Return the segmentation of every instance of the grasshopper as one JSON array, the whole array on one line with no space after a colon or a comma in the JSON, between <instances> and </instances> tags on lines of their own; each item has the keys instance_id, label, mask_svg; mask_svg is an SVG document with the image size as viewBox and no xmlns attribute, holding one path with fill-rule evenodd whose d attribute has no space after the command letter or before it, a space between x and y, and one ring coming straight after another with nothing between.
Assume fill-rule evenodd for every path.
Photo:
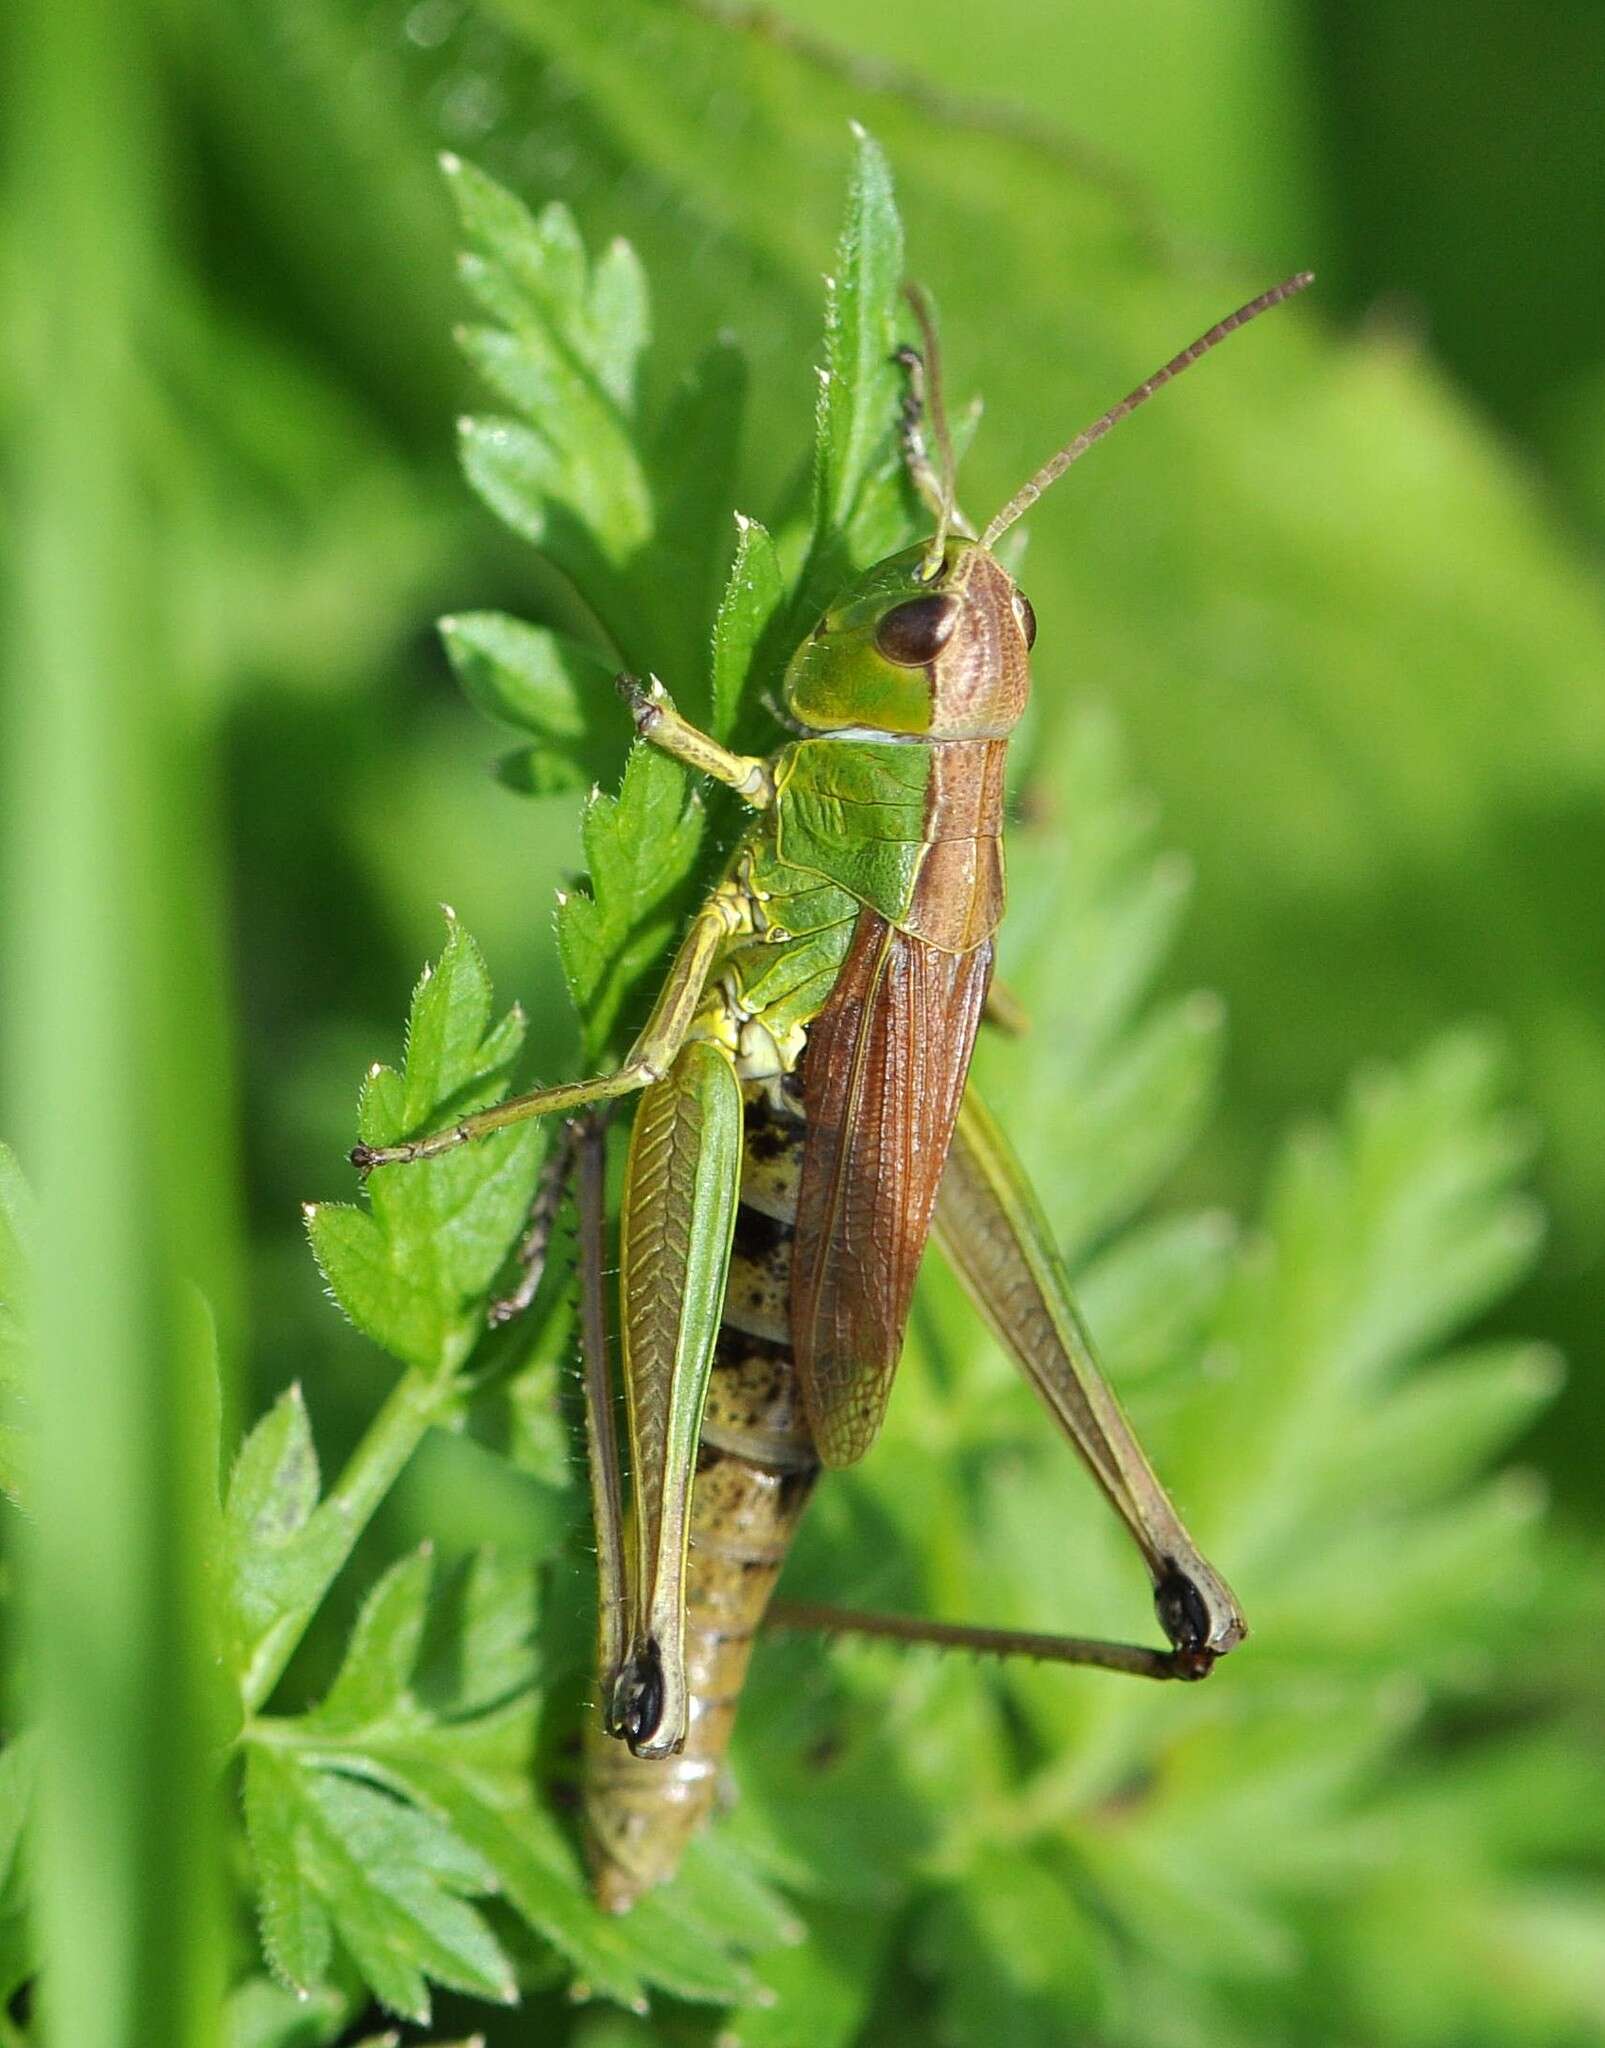
<instances>
[{"instance_id":1,"label":"grasshopper","mask_svg":"<svg viewBox=\"0 0 1605 2048\"><path fill-rule=\"evenodd\" d=\"M535 1250L575 1166L582 1256L581 1349L599 1584L600 1725L589 1738L584 1806L597 1897L618 1911L671 1874L709 1811L756 1631L818 1474L864 1456L884 1415L925 1244L931 1234L1130 1532L1149 1572L1166 1649L793 1607L786 1622L1059 1659L1162 1679L1201 1679L1247 1632L1235 1595L1192 1541L1100 1370L1041 1207L1006 1138L966 1080L979 1025L1008 1019L1009 999L992 985L994 938L1005 907L1002 836L1005 750L1026 703L1036 619L995 549L1013 523L1113 426L1229 334L1311 282L1303 272L1238 308L1052 456L975 536L958 513L935 339L924 297L910 289L925 352L901 352L910 379L901 436L914 483L933 514L932 534L853 579L792 656L783 683L785 717L799 736L768 758L736 754L685 721L659 680L618 679L640 737L734 790L755 815L682 941L646 1023L618 1071L520 1095L416 1140L351 1153L361 1170L395 1169L537 1116L567 1117L525 1250L529 1269L506 1314L532 1294ZM614 1104L636 1095L619 1224L622 1369L632 1500L626 1516L607 1344L603 1125Z\"/></svg>"}]
</instances>

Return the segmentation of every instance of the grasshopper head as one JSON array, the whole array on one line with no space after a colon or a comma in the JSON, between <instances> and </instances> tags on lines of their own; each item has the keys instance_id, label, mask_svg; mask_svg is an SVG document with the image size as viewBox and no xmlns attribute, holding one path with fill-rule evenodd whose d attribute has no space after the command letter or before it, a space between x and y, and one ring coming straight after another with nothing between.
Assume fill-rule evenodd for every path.
<instances>
[{"instance_id":1,"label":"grasshopper head","mask_svg":"<svg viewBox=\"0 0 1605 2048\"><path fill-rule=\"evenodd\" d=\"M990 552L971 539L950 537L932 574L929 545L920 543L878 564L851 584L795 654L787 670L784 689L787 708L803 725L824 732L849 730L944 739L1005 737L1023 714L1028 690L1028 656L1036 631L1032 608Z\"/></svg>"}]
</instances>

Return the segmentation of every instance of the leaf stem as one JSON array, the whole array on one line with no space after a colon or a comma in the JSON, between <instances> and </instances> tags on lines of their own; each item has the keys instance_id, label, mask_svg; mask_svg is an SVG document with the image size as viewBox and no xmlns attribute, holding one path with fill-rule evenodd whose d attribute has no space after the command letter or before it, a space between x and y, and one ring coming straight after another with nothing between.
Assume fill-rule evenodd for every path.
<instances>
[{"instance_id":1,"label":"leaf stem","mask_svg":"<svg viewBox=\"0 0 1605 2048\"><path fill-rule=\"evenodd\" d=\"M277 1621L264 1635L241 1682L242 1699L247 1715L254 1714L268 1699L336 1577L344 1567L358 1539L430 1427L444 1420L461 1392L455 1375L428 1374L413 1367L404 1373L353 1452L339 1478L317 1510L314 1520L336 1528L316 1590Z\"/></svg>"}]
</instances>

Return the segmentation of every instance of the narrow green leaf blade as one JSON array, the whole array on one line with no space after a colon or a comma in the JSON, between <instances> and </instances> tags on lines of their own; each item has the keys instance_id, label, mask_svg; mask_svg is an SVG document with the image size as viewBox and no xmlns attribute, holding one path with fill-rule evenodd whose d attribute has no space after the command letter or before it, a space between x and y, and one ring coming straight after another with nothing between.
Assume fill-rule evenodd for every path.
<instances>
[{"instance_id":1,"label":"narrow green leaf blade","mask_svg":"<svg viewBox=\"0 0 1605 2048\"><path fill-rule=\"evenodd\" d=\"M674 926L673 899L692 874L703 831L702 807L683 770L654 747L643 744L632 747L617 797L597 792L585 809L582 831L588 870L586 889L569 892L560 900L557 927L560 954L573 998L586 1022L586 1041L592 1057L602 1056L625 1001L644 969L657 963Z\"/></svg>"},{"instance_id":2,"label":"narrow green leaf blade","mask_svg":"<svg viewBox=\"0 0 1605 2048\"><path fill-rule=\"evenodd\" d=\"M786 603L787 591L777 552L768 531L759 522L737 514L738 545L714 624L712 662L712 732L728 744L740 729L749 704L749 686L758 676L758 660Z\"/></svg>"},{"instance_id":3,"label":"narrow green leaf blade","mask_svg":"<svg viewBox=\"0 0 1605 2048\"><path fill-rule=\"evenodd\" d=\"M724 535L738 487L737 469L748 384L747 359L730 338L722 337L703 349L673 394L651 436L646 458L657 519L652 557L652 666L678 694L682 706L700 725L707 717L708 621L719 600L724 568Z\"/></svg>"},{"instance_id":4,"label":"narrow green leaf blade","mask_svg":"<svg viewBox=\"0 0 1605 2048\"><path fill-rule=\"evenodd\" d=\"M650 296L645 272L633 247L622 238L614 238L593 265L589 310L596 371L603 386L626 413L634 413L639 364L651 340Z\"/></svg>"},{"instance_id":5,"label":"narrow green leaf blade","mask_svg":"<svg viewBox=\"0 0 1605 2048\"><path fill-rule=\"evenodd\" d=\"M229 1637L234 1671L249 1696L255 1660L277 1625L317 1593L340 1550L343 1533L314 1517L319 1495L319 1466L300 1384L288 1388L248 1436L235 1463L223 1514L222 1554Z\"/></svg>"},{"instance_id":6,"label":"narrow green leaf blade","mask_svg":"<svg viewBox=\"0 0 1605 2048\"><path fill-rule=\"evenodd\" d=\"M900 397L899 373L891 358L898 344L897 303L905 269L902 228L894 200L889 166L878 144L862 128L855 128L847 211L827 300L825 353L816 426L815 552L829 555L848 526L895 425Z\"/></svg>"}]
</instances>

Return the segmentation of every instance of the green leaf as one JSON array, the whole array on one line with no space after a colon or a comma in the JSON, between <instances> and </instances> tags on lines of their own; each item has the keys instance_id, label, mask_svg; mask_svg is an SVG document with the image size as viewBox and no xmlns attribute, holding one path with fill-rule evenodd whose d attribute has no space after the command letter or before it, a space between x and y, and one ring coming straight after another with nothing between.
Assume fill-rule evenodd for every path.
<instances>
[{"instance_id":1,"label":"green leaf","mask_svg":"<svg viewBox=\"0 0 1605 2048\"><path fill-rule=\"evenodd\" d=\"M720 531L734 501L736 460L746 393L746 362L726 337L706 347L653 419L636 418L636 387L649 327L644 273L628 246L615 241L592 268L571 216L555 205L535 219L517 198L471 166L448 158L447 172L472 249L462 263L463 282L498 325L465 328L459 338L471 361L518 417L464 420L460 429L463 459L470 481L506 524L549 554L582 589L607 645L605 664L660 672L691 706L706 666L707 630L725 560ZM517 691L523 723L533 708L546 741L578 740L573 710L542 676L537 705ZM561 785L558 761L549 746L521 757L503 772L513 785L541 793ZM509 715L506 681L475 664L468 686L498 717ZM600 764L595 731L582 751L588 780L615 762L628 726L618 720L608 761ZM534 658L550 668L549 649Z\"/></svg>"},{"instance_id":2,"label":"green leaf","mask_svg":"<svg viewBox=\"0 0 1605 2048\"><path fill-rule=\"evenodd\" d=\"M250 1753L246 1784L247 1820L262 1887L264 1940L272 1966L293 1986L309 1990L321 1983L329 1962L331 1925L380 2003L402 2016L426 2024L430 2014L429 1980L506 2004L516 1996L510 1965L471 1900L494 1887L490 1871L454 1833L425 1812L351 1776L307 1768L259 1747Z\"/></svg>"},{"instance_id":3,"label":"green leaf","mask_svg":"<svg viewBox=\"0 0 1605 2048\"><path fill-rule=\"evenodd\" d=\"M309 1723L335 1734L381 1721L400 1703L410 1681L423 1636L432 1574L432 1560L428 1550L420 1550L394 1564L367 1596L348 1644L337 1679Z\"/></svg>"},{"instance_id":4,"label":"green leaf","mask_svg":"<svg viewBox=\"0 0 1605 2048\"><path fill-rule=\"evenodd\" d=\"M325 2048L337 2039L350 2017L349 1999L333 1987L304 1995L258 1975L236 1986L229 1995L223 2017L223 2048Z\"/></svg>"},{"instance_id":5,"label":"green leaf","mask_svg":"<svg viewBox=\"0 0 1605 2048\"><path fill-rule=\"evenodd\" d=\"M38 1225L37 1206L12 1148L0 1141L0 1297L13 1302L21 1298L31 1264Z\"/></svg>"},{"instance_id":6,"label":"green leaf","mask_svg":"<svg viewBox=\"0 0 1605 2048\"><path fill-rule=\"evenodd\" d=\"M624 1004L645 972L658 964L677 926L678 895L693 870L703 831L702 806L680 766L647 744L632 747L617 797L595 793L583 812L582 837L587 864L586 886L559 897L558 945L572 996L585 1021L586 1045L597 1058L612 1037Z\"/></svg>"},{"instance_id":7,"label":"green leaf","mask_svg":"<svg viewBox=\"0 0 1605 2048\"><path fill-rule=\"evenodd\" d=\"M423 2011L422 1976L462 1988L468 1927L458 1898L494 1888L597 1994L638 2006L651 1983L687 1998L731 2002L751 1993L753 1977L731 1948L792 1931L788 1916L757 1879L726 1855L699 1862L673 1904L652 1900L623 1922L597 1909L569 1843L531 1795L535 1735L533 1578L527 1566L481 1554L428 1614L431 1560L421 1552L390 1568L366 1599L339 1674L320 1707L292 1721L259 1722L248 1732L247 1817L261 1885L264 1943L276 1973L293 1984L322 1982L337 1932L376 1995L399 2013ZM404 1855L399 1834L413 1831L444 1899L403 1890L391 1864ZM349 1856L336 1845L337 1824L350 1832ZM387 1965L376 1945L383 1937L396 1953ZM454 1942L455 1963L440 1947Z\"/></svg>"},{"instance_id":8,"label":"green leaf","mask_svg":"<svg viewBox=\"0 0 1605 2048\"><path fill-rule=\"evenodd\" d=\"M319 1496L319 1466L301 1388L297 1384L286 1391L249 1434L236 1462L226 1497L223 1520L223 1557L232 1659L236 1673L248 1690L255 1660L277 1624L300 1610L319 1593L345 1548L346 1534L328 1519L313 1519Z\"/></svg>"},{"instance_id":9,"label":"green leaf","mask_svg":"<svg viewBox=\"0 0 1605 2048\"><path fill-rule=\"evenodd\" d=\"M877 1979L885 1974L892 1937L879 1915L842 1908L826 1896L810 1904L808 1939L794 1946L773 1950L763 1957L764 1996L730 2014L729 2033L747 2048L791 2048L805 2025L809 2048L844 2048L866 2039Z\"/></svg>"},{"instance_id":10,"label":"green leaf","mask_svg":"<svg viewBox=\"0 0 1605 2048\"><path fill-rule=\"evenodd\" d=\"M494 1975L484 1927L461 1899L494 1889L600 1993L634 2005L643 1999L642 1975L695 1996L735 1994L748 1980L721 1950L697 1934L665 1941L660 1956L591 1903L572 1851L530 1792L535 1723L532 1575L527 1567L480 1556L449 1591L439 1615L425 1614L432 1562L421 1552L393 1567L369 1593L337 1679L320 1707L293 1721L260 1722L248 1730L247 1819L258 1870L265 1951L278 1976L302 1987L324 1980L337 1931L376 1996L397 2013L426 2015L425 1978L501 1998L511 1983Z\"/></svg>"},{"instance_id":11,"label":"green leaf","mask_svg":"<svg viewBox=\"0 0 1605 2048\"><path fill-rule=\"evenodd\" d=\"M640 362L650 341L650 302L646 274L634 249L622 238L614 238L593 266L589 306L593 361L600 381L624 411L634 412Z\"/></svg>"},{"instance_id":12,"label":"green leaf","mask_svg":"<svg viewBox=\"0 0 1605 2048\"><path fill-rule=\"evenodd\" d=\"M1076 1196L1063 1202L1058 1218L1062 1239L1073 1252L1082 1250L1113 1226L1127 1220L1155 1190L1195 1140L1210 1109L1222 1051L1223 1015L1219 1003L1206 995L1182 999L1159 1010L1111 1051L1080 1093L1045 1105L1034 1146L1088 1163Z\"/></svg>"},{"instance_id":13,"label":"green leaf","mask_svg":"<svg viewBox=\"0 0 1605 2048\"><path fill-rule=\"evenodd\" d=\"M449 1813L463 1837L494 1871L506 1898L528 1925L565 1956L580 1981L598 1994L628 2005L643 2005L643 1975L690 1996L704 1996L706 1979L679 1968L673 1955L643 1952L633 1930L601 1914L587 1896L583 1875L565 1839L510 1772L488 1781L467 1757L462 1763L387 1748L380 1755L381 1764L415 1795ZM712 1973L721 1988L729 1981L730 1966L716 1955Z\"/></svg>"},{"instance_id":14,"label":"green leaf","mask_svg":"<svg viewBox=\"0 0 1605 2048\"><path fill-rule=\"evenodd\" d=\"M586 731L585 703L608 688L613 672L601 657L582 644L545 628L532 626L500 613L479 611L440 620L440 632L454 670L468 697L485 715L545 739L558 742L575 740Z\"/></svg>"},{"instance_id":15,"label":"green leaf","mask_svg":"<svg viewBox=\"0 0 1605 2048\"><path fill-rule=\"evenodd\" d=\"M505 788L521 796L544 797L575 792L592 785L595 778L588 776L582 764L565 751L559 751L547 743L512 750L498 758L493 769L496 780Z\"/></svg>"},{"instance_id":16,"label":"green leaf","mask_svg":"<svg viewBox=\"0 0 1605 2048\"><path fill-rule=\"evenodd\" d=\"M705 348L672 395L645 453L657 512L655 542L651 555L653 670L661 674L695 723L705 724L712 699L707 683L708 623L718 602L724 578L728 524L737 494L737 465L748 383L746 359L728 336Z\"/></svg>"},{"instance_id":17,"label":"green leaf","mask_svg":"<svg viewBox=\"0 0 1605 2048\"><path fill-rule=\"evenodd\" d=\"M1553 1399L1563 1380L1560 1358L1544 1347L1510 1342L1453 1354L1392 1387L1376 1405L1364 1431L1330 1438L1311 1480L1314 1506L1362 1495L1375 1505L1405 1508L1452 1497L1486 1470L1494 1457L1508 1448Z\"/></svg>"},{"instance_id":18,"label":"green leaf","mask_svg":"<svg viewBox=\"0 0 1605 2048\"><path fill-rule=\"evenodd\" d=\"M1070 2028L1095 2039L1107 2017L1099 1989L1109 1976L1106 1935L1078 1912L1071 1891L1037 1860L982 1852L962 1896L950 1894L927 1915L917 1938L920 1961L939 1982L940 2030L950 2039L968 2041L997 2037L1023 2048L1059 2048Z\"/></svg>"},{"instance_id":19,"label":"green leaf","mask_svg":"<svg viewBox=\"0 0 1605 2048\"><path fill-rule=\"evenodd\" d=\"M402 2038L399 2032L392 2030L383 2034L366 2036L360 2041L354 2044L352 2048L402 2048ZM450 2042L443 2041L424 2044L420 2044L420 2048L486 2048L486 2037L480 2033L469 2037L462 2037Z\"/></svg>"},{"instance_id":20,"label":"green leaf","mask_svg":"<svg viewBox=\"0 0 1605 2048\"><path fill-rule=\"evenodd\" d=\"M485 611L440 620L439 629L454 670L471 702L486 716L532 736L534 743L505 756L497 767L498 780L522 794L544 795L584 788L615 771L626 724L614 683L618 663L573 637L501 614Z\"/></svg>"},{"instance_id":21,"label":"green leaf","mask_svg":"<svg viewBox=\"0 0 1605 2048\"><path fill-rule=\"evenodd\" d=\"M616 604L622 588L616 577L653 533L651 493L637 452L630 420L637 358L648 332L644 285L630 257L610 252L594 281L578 231L566 208L553 204L535 220L515 196L469 164L448 156L442 166L473 249L461 266L464 283L501 325L460 330L462 348L489 383L532 424L496 419L463 421L460 440L465 470L477 490L512 528L543 548L569 574Z\"/></svg>"},{"instance_id":22,"label":"green leaf","mask_svg":"<svg viewBox=\"0 0 1605 2048\"><path fill-rule=\"evenodd\" d=\"M794 1947L805 1939L807 1929L756 1868L748 1851L715 1831L693 1841L674 1887L674 1906L712 1931L732 1933L749 1949L758 1953L777 1946Z\"/></svg>"},{"instance_id":23,"label":"green leaf","mask_svg":"<svg viewBox=\"0 0 1605 2048\"><path fill-rule=\"evenodd\" d=\"M270 1751L254 1749L247 1761L244 1784L244 1812L256 1872L261 1938L269 1965L290 1989L305 1994L322 1985L332 1954L331 1918L309 1874L304 1872L297 1813L299 1774L292 1763Z\"/></svg>"},{"instance_id":24,"label":"green leaf","mask_svg":"<svg viewBox=\"0 0 1605 2048\"><path fill-rule=\"evenodd\" d=\"M1196 1138L1211 1105L1221 1053L1223 1017L1215 999L1198 994L1152 1010L1148 998L1187 901L1186 866L1158 848L1154 813L1131 796L1119 745L1105 717L1092 712L1070 723L1056 757L1028 784L1028 801L1042 823L1018 828L1010 835L1011 906L1002 935L1002 967L1031 1018L1028 1034L1007 1046L985 1036L977 1054L977 1078L1020 1147L1073 1263L1148 1201Z\"/></svg>"},{"instance_id":25,"label":"green leaf","mask_svg":"<svg viewBox=\"0 0 1605 2048\"><path fill-rule=\"evenodd\" d=\"M573 1348L572 1317L553 1315L531 1353L528 1363L502 1389L503 1410L496 1444L516 1467L546 1487L561 1491L574 1486L577 1479L575 1448L564 1422L561 1395ZM558 1246L553 1261L558 1269L552 1284L561 1288L573 1265L566 1245Z\"/></svg>"},{"instance_id":26,"label":"green leaf","mask_svg":"<svg viewBox=\"0 0 1605 2048\"><path fill-rule=\"evenodd\" d=\"M786 603L786 587L776 549L766 529L756 521L737 514L738 546L714 622L712 664L712 733L724 742L731 744L750 705L750 685L758 672L758 660Z\"/></svg>"},{"instance_id":27,"label":"green leaf","mask_svg":"<svg viewBox=\"0 0 1605 2048\"><path fill-rule=\"evenodd\" d=\"M886 478L897 473L896 421L903 392L893 354L899 343L898 297L904 276L903 237L886 160L876 141L855 124L853 165L835 272L827 287L825 350L817 409L814 537L807 582L827 599L852 567L865 566L884 552Z\"/></svg>"},{"instance_id":28,"label":"green leaf","mask_svg":"<svg viewBox=\"0 0 1605 2048\"><path fill-rule=\"evenodd\" d=\"M1078 1292L1081 1307L1124 1385L1194 1363L1228 1280L1237 1235L1232 1219L1215 1212L1134 1225L1103 1256L1091 1262L1081 1277Z\"/></svg>"},{"instance_id":29,"label":"green leaf","mask_svg":"<svg viewBox=\"0 0 1605 2048\"><path fill-rule=\"evenodd\" d=\"M508 2003L513 1996L512 1976L498 1945L468 1900L501 1887L501 1878L477 1851L460 1825L459 1800L415 1799L399 1758L461 1756L485 1768L484 1721L474 1722L475 1694L492 1668L499 1703L511 1680L527 1691L530 1678L528 1572L478 1571L459 1629L453 1685L442 1709L468 1714L468 1723L446 1723L415 1701L411 1686L425 1632L432 1560L422 1551L394 1565L368 1594L337 1678L320 1707L295 1722L258 1723L252 1734L246 1781L247 1822L257 1866L265 1949L277 1975L303 1989L324 1981L337 1932L373 1993L393 2011L424 2021L429 2013L426 1979Z\"/></svg>"},{"instance_id":30,"label":"green leaf","mask_svg":"<svg viewBox=\"0 0 1605 2048\"><path fill-rule=\"evenodd\" d=\"M489 415L465 418L459 425L459 452L467 479L494 513L517 534L536 545L574 579L605 593L617 588L617 574L651 536L651 517L645 483L622 435L595 436L606 445L602 452L591 444L562 448L518 420ZM471 332L465 338L465 350L480 369L504 386L512 377L505 351ZM609 607L609 624L623 608L616 598ZM538 403L531 378L529 403Z\"/></svg>"},{"instance_id":31,"label":"green leaf","mask_svg":"<svg viewBox=\"0 0 1605 2048\"><path fill-rule=\"evenodd\" d=\"M370 1178L371 1209L327 1203L308 1210L308 1232L320 1266L339 1305L358 1327L398 1358L427 1372L446 1376L462 1364L482 1331L482 1302L519 1232L532 1197L543 1139L537 1126L519 1126L431 1161L377 1170ZM450 915L446 948L414 992L403 1071L375 1067L362 1088L358 1130L365 1143L381 1145L430 1131L503 1097L523 1033L523 1018L516 1010L491 1024L492 991L478 947Z\"/></svg>"},{"instance_id":32,"label":"green leaf","mask_svg":"<svg viewBox=\"0 0 1605 2048\"><path fill-rule=\"evenodd\" d=\"M517 196L472 164L448 154L440 162L463 227L476 253L462 264L465 279L493 313L519 329L543 330L599 381L619 410L629 411L637 365L650 337L647 287L638 262L626 243L615 241L590 275L583 243L571 212L558 202L547 206L537 220Z\"/></svg>"},{"instance_id":33,"label":"green leaf","mask_svg":"<svg viewBox=\"0 0 1605 2048\"><path fill-rule=\"evenodd\" d=\"M538 1680L538 1598L535 1572L524 1559L482 1548L438 1588L416 1675L419 1697L428 1710L443 1716L473 1715L500 1706Z\"/></svg>"},{"instance_id":34,"label":"green leaf","mask_svg":"<svg viewBox=\"0 0 1605 2048\"><path fill-rule=\"evenodd\" d=\"M276 1550L294 1541L309 1520L320 1496L320 1472L304 1398L298 1383L287 1390L250 1433L236 1461L226 1498L225 1523L233 1547L242 1555L261 1545Z\"/></svg>"}]
</instances>

